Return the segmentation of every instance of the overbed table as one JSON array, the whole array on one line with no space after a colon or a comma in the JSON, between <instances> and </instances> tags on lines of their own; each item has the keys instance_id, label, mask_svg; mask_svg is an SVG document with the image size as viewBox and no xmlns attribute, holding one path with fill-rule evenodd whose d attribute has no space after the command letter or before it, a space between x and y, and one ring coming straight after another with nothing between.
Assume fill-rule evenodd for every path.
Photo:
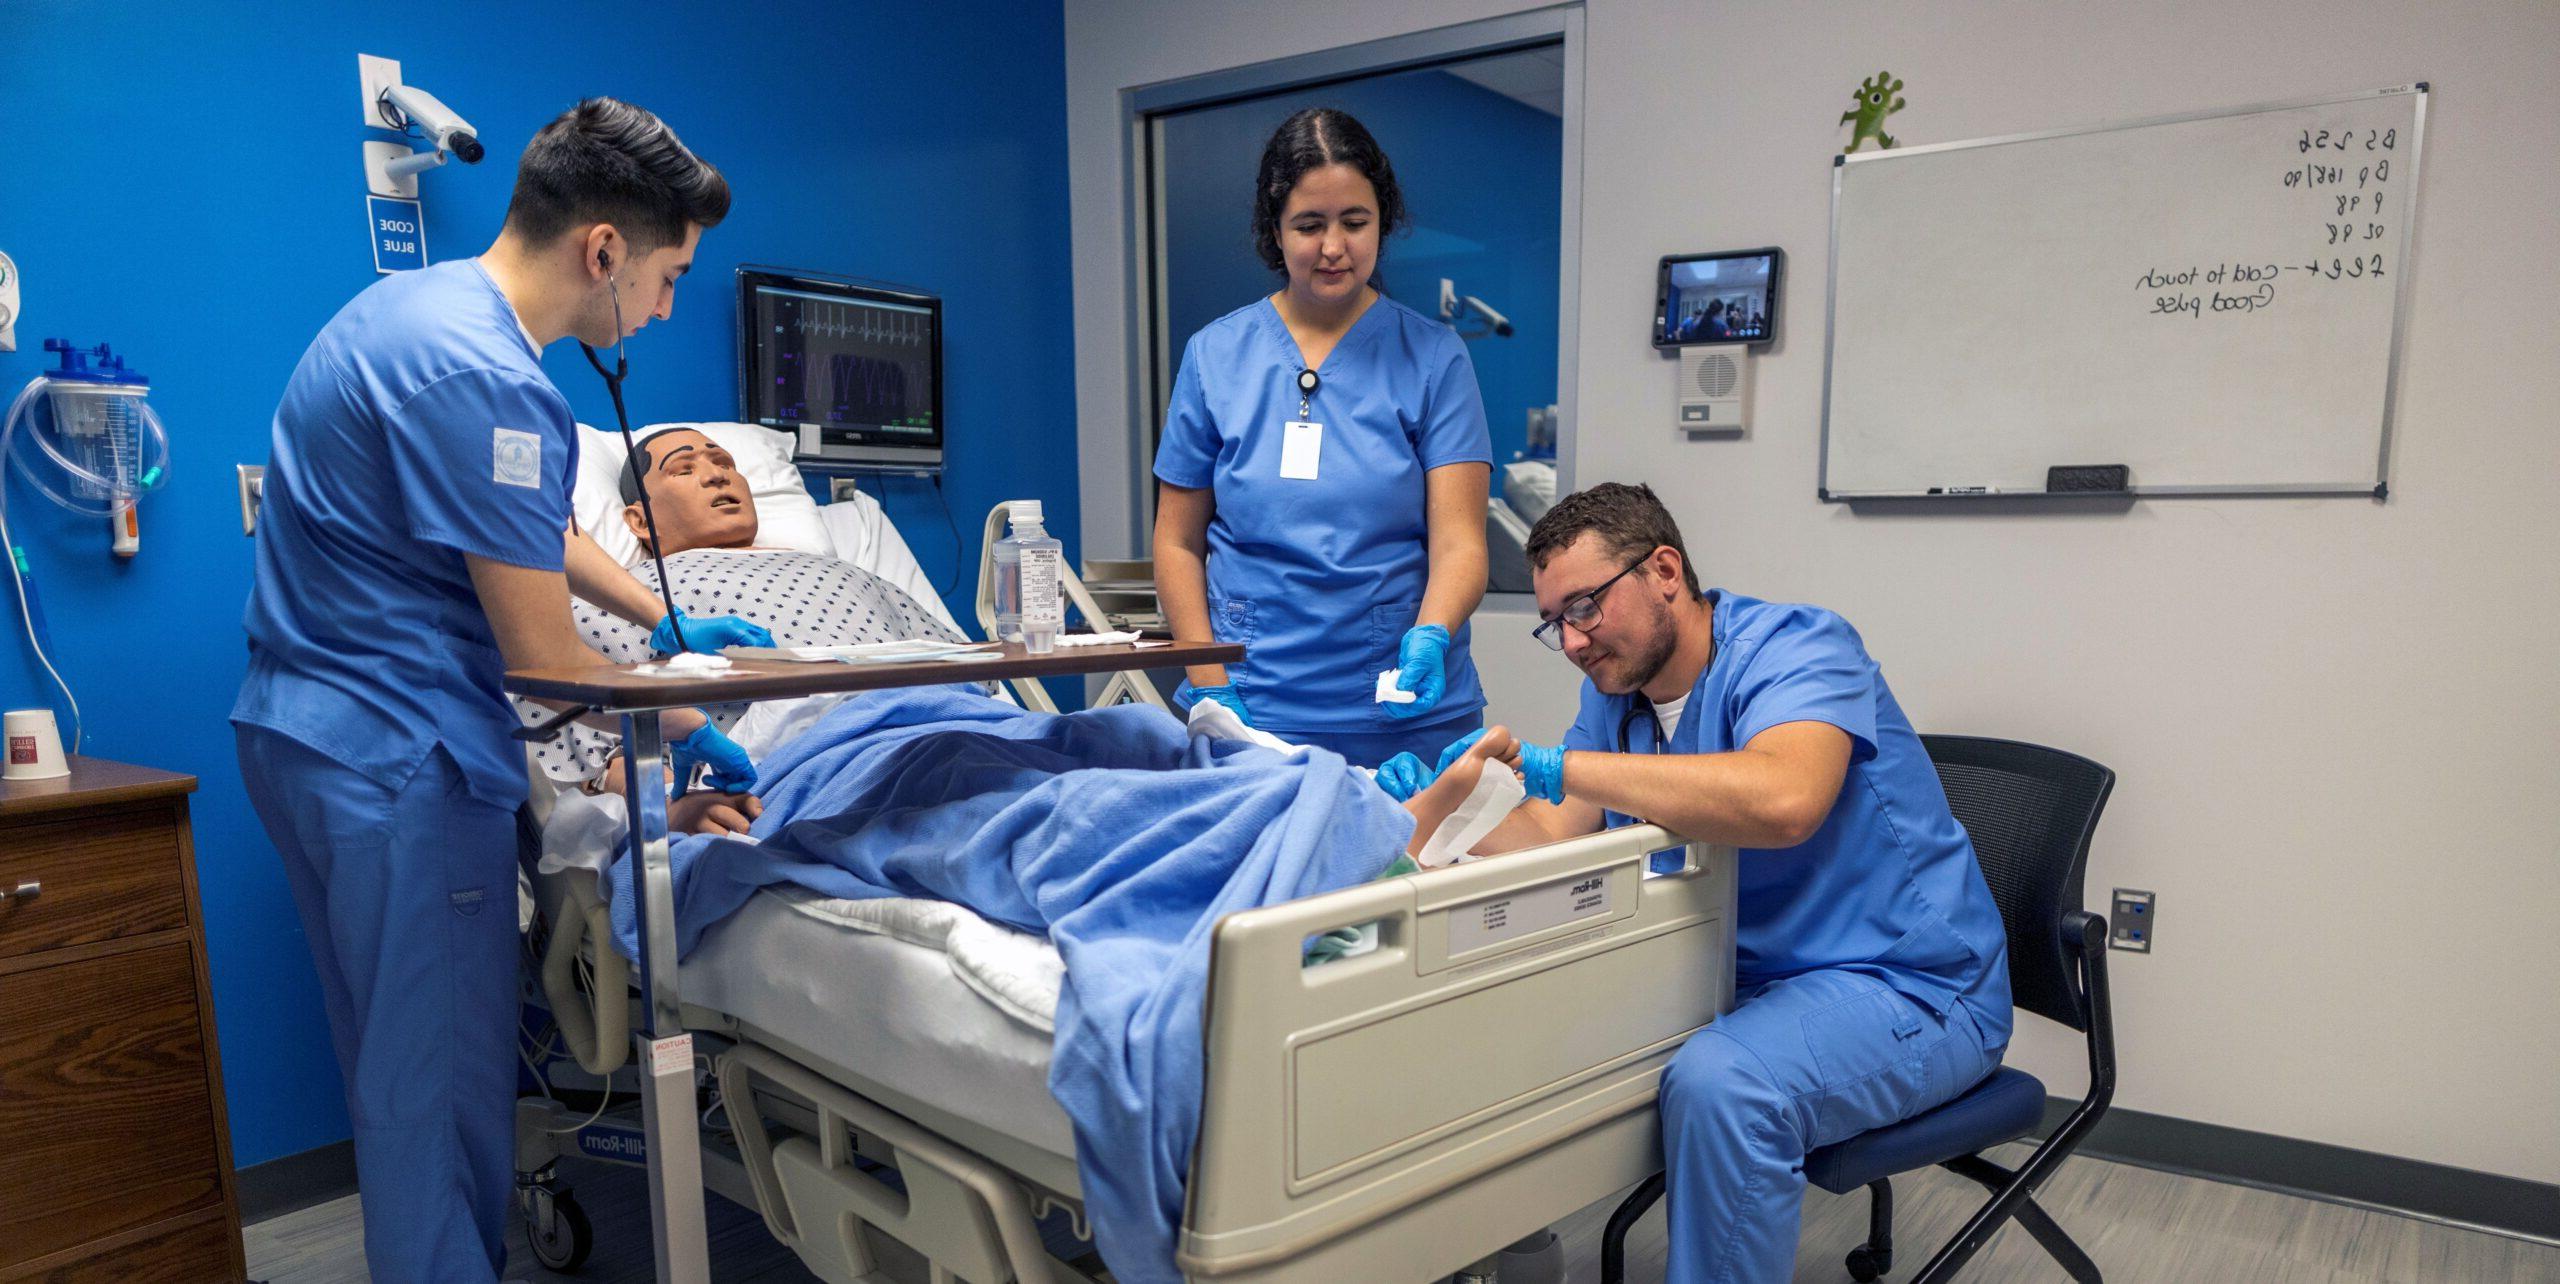
<instances>
[{"instance_id":1,"label":"overbed table","mask_svg":"<svg viewBox=\"0 0 2560 1284\"><path fill-rule=\"evenodd\" d=\"M1223 643L1160 642L1060 648L1034 657L1017 644L1002 644L995 660L844 664L741 660L722 676L698 678L641 677L632 666L521 670L507 672L502 688L511 695L568 703L587 713L620 715L631 830L631 850L639 855L640 976L647 1016L641 1068L656 1277L660 1284L706 1284L708 1267L700 1146L693 1103L694 1058L691 1038L681 1025L671 868L669 859L660 714L667 709L878 689L1232 663L1244 658L1243 646Z\"/></svg>"}]
</instances>

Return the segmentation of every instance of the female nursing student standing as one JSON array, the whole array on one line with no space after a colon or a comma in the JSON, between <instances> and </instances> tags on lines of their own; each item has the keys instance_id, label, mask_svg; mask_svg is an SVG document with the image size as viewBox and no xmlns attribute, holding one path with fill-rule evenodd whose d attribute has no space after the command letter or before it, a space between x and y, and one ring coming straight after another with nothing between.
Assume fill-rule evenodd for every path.
<instances>
[{"instance_id":1,"label":"female nursing student standing","mask_svg":"<svg viewBox=\"0 0 2560 1284\"><path fill-rule=\"evenodd\" d=\"M1153 470L1161 485L1152 554L1160 598L1177 638L1243 643L1247 657L1237 665L1191 667L1183 695L1228 704L1252 725L1372 767L1405 750L1431 762L1448 742L1482 726L1483 695L1468 650L1467 619L1483 597L1491 446L1475 373L1462 341L1448 326L1382 295L1373 282L1382 239L1404 222L1403 200L1387 158L1363 125L1337 109L1306 109L1288 118L1265 146L1252 206L1254 240L1264 262L1287 280L1279 291L1207 325L1187 343ZM1376 678L1390 668L1411 703L1379 703Z\"/></svg>"}]
</instances>

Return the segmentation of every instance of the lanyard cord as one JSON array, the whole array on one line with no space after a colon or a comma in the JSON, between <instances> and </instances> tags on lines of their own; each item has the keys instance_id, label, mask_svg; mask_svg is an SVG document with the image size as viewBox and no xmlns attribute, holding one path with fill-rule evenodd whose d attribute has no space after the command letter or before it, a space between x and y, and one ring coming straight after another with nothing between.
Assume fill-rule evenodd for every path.
<instances>
[{"instance_id":1,"label":"lanyard cord","mask_svg":"<svg viewBox=\"0 0 2560 1284\"><path fill-rule=\"evenodd\" d=\"M593 347L581 340L579 346L608 389L626 449L626 466L632 474L649 536L649 550L657 575L659 592L680 653L686 650L681 617L672 598L671 583L664 560L643 469L625 407L623 384L628 372L627 345L617 291L609 280L617 333L615 369L608 370Z\"/></svg>"}]
</instances>

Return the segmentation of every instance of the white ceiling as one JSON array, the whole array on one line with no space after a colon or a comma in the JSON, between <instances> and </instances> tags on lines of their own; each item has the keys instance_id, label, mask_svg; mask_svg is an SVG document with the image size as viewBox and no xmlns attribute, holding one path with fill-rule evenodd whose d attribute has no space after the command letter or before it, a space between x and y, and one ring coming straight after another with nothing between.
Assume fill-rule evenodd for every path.
<instances>
[{"instance_id":1,"label":"white ceiling","mask_svg":"<svg viewBox=\"0 0 2560 1284\"><path fill-rule=\"evenodd\" d=\"M1548 45L1452 64L1441 70L1552 116L1561 117L1563 78L1561 46Z\"/></svg>"}]
</instances>

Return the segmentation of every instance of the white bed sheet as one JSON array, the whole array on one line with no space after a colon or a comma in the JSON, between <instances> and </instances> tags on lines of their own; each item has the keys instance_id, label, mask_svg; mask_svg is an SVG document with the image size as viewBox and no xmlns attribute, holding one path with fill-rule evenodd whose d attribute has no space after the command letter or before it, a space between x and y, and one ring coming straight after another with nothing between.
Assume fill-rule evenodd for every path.
<instances>
[{"instance_id":1,"label":"white bed sheet","mask_svg":"<svg viewBox=\"0 0 2560 1284\"><path fill-rule=\"evenodd\" d=\"M1073 1160L1072 1127L1046 1086L1053 1039L1044 1016L1052 1016L1064 967L1048 942L987 923L965 907L933 900L830 900L799 889L767 888L707 934L681 967L684 1002L717 1010L913 1098Z\"/></svg>"}]
</instances>

